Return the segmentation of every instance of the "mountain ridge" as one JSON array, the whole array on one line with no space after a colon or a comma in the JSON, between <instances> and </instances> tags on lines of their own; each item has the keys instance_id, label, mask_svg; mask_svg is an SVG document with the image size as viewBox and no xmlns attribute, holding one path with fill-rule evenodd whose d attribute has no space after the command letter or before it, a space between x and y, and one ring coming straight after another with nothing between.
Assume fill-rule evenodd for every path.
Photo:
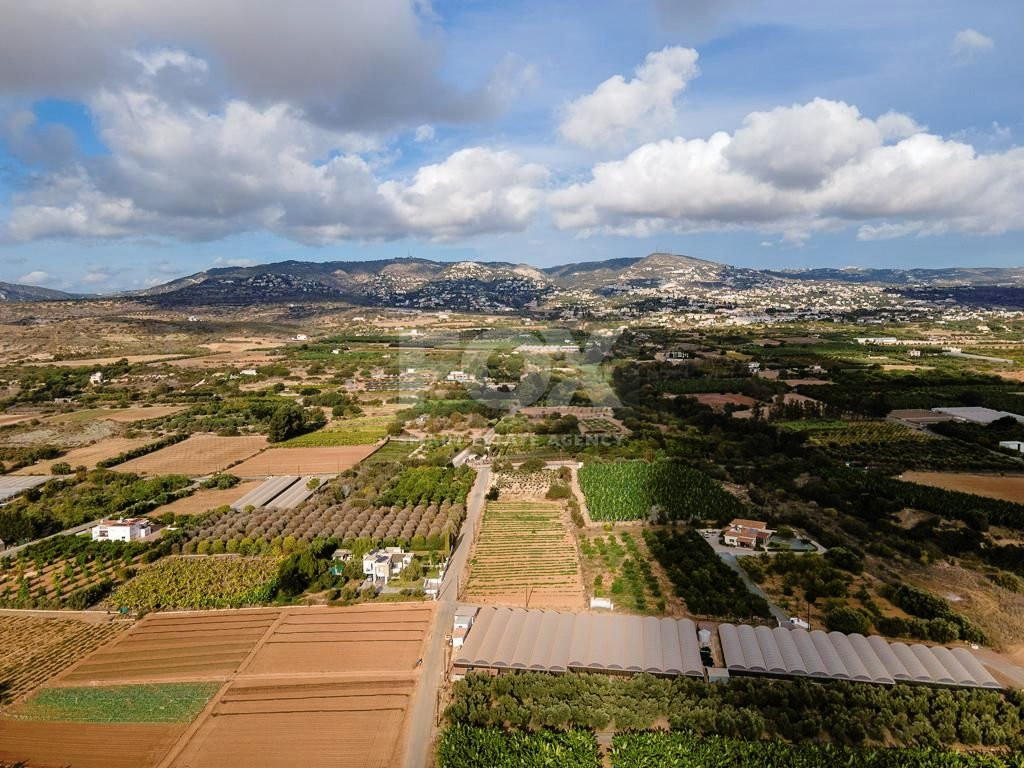
<instances>
[{"instance_id":1,"label":"mountain ridge","mask_svg":"<svg viewBox=\"0 0 1024 768\"><path fill-rule=\"evenodd\" d=\"M38 286L0 282L0 302L62 301L80 298L79 294L74 294Z\"/></svg>"}]
</instances>

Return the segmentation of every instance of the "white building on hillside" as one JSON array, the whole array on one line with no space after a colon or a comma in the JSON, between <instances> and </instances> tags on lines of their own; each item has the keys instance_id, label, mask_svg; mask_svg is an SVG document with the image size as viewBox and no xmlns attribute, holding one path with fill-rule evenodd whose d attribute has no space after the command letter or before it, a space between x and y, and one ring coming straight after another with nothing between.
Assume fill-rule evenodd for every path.
<instances>
[{"instance_id":1,"label":"white building on hillside","mask_svg":"<svg viewBox=\"0 0 1024 768\"><path fill-rule=\"evenodd\" d=\"M91 531L92 539L98 541L134 541L144 538L152 533L152 522L145 518L135 518L123 519L115 520L101 520L98 525L94 526Z\"/></svg>"}]
</instances>

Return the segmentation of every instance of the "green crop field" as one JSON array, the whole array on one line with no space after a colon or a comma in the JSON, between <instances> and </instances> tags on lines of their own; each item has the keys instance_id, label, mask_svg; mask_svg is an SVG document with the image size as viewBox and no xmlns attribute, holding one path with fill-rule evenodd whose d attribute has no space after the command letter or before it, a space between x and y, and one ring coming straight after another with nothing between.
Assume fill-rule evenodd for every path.
<instances>
[{"instance_id":1,"label":"green crop field","mask_svg":"<svg viewBox=\"0 0 1024 768\"><path fill-rule=\"evenodd\" d=\"M380 463L397 462L404 461L422 444L417 442L401 441L395 441L393 440L386 443L379 449L365 459L363 463Z\"/></svg>"},{"instance_id":2,"label":"green crop field","mask_svg":"<svg viewBox=\"0 0 1024 768\"><path fill-rule=\"evenodd\" d=\"M362 416L333 422L323 429L296 437L282 443L282 447L328 447L372 444L384 438L387 434L387 428L394 418L390 416Z\"/></svg>"},{"instance_id":3,"label":"green crop field","mask_svg":"<svg viewBox=\"0 0 1024 768\"><path fill-rule=\"evenodd\" d=\"M278 559L274 557L200 556L194 557L167 558L146 569L133 579L117 589L110 598L112 607L140 611L148 611L177 608L183 609L220 608L260 605L270 600L274 592L278 569Z\"/></svg>"},{"instance_id":4,"label":"green crop field","mask_svg":"<svg viewBox=\"0 0 1024 768\"><path fill-rule=\"evenodd\" d=\"M557 502L529 501L492 501L487 504L471 562L467 594L483 598L524 595L527 588L562 598L573 603L582 603L583 595L576 552L563 521L563 506Z\"/></svg>"},{"instance_id":5,"label":"green crop field","mask_svg":"<svg viewBox=\"0 0 1024 768\"><path fill-rule=\"evenodd\" d=\"M597 768L600 764L595 736L591 732L582 730L558 731L545 730L533 733L458 725L453 725L444 731L438 747L438 763L441 768L477 768L484 765L493 768L541 768L561 766L576 768Z\"/></svg>"},{"instance_id":6,"label":"green crop field","mask_svg":"<svg viewBox=\"0 0 1024 768\"><path fill-rule=\"evenodd\" d=\"M190 682L94 687L45 688L16 708L12 715L18 719L52 721L143 723L148 722L187 722L194 719L220 687L221 682Z\"/></svg>"},{"instance_id":7,"label":"green crop field","mask_svg":"<svg viewBox=\"0 0 1024 768\"><path fill-rule=\"evenodd\" d=\"M675 461L659 461L651 463L638 461L628 461L617 463L587 463L579 470L579 481L585 496L591 520L619 521L645 519L656 513L659 518L671 520L702 519L727 519L744 516L744 505L735 497L723 489L719 483L700 472Z\"/></svg>"},{"instance_id":8,"label":"green crop field","mask_svg":"<svg viewBox=\"0 0 1024 768\"><path fill-rule=\"evenodd\" d=\"M839 445L870 444L897 442L925 442L933 439L930 434L903 425L881 420L851 421L826 420L824 421L795 421L779 422L779 425L789 429L806 433L810 442L816 445L824 445L835 444Z\"/></svg>"},{"instance_id":9,"label":"green crop field","mask_svg":"<svg viewBox=\"0 0 1024 768\"><path fill-rule=\"evenodd\" d=\"M666 768L760 768L766 766L785 766L789 768L816 768L820 766L846 766L850 768L1009 768L1020 764L1015 758L997 754L966 754L936 749L888 749L852 748L829 745L795 745L777 741L745 741L714 736L701 736L684 732L642 732L615 735L611 753L613 768L646 768L651 765Z\"/></svg>"}]
</instances>

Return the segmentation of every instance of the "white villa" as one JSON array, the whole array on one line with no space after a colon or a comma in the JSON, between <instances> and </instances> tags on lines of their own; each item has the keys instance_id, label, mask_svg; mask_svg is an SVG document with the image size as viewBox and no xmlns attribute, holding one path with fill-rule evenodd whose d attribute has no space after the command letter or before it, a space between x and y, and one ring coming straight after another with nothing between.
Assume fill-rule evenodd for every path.
<instances>
[{"instance_id":1,"label":"white villa","mask_svg":"<svg viewBox=\"0 0 1024 768\"><path fill-rule=\"evenodd\" d=\"M91 530L92 539L98 541L134 541L144 538L152 533L152 522L145 518L135 518L123 519L113 520L102 520L95 526Z\"/></svg>"}]
</instances>

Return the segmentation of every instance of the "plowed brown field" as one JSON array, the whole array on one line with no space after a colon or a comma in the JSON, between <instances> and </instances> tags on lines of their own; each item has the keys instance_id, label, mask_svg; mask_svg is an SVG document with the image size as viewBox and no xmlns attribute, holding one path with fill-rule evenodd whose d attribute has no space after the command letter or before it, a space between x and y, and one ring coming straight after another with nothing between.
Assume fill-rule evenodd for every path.
<instances>
[{"instance_id":1,"label":"plowed brown field","mask_svg":"<svg viewBox=\"0 0 1024 768\"><path fill-rule=\"evenodd\" d=\"M231 469L232 474L245 478L264 477L272 475L292 474L301 475L337 474L355 465L379 447L375 445L355 445L357 446L276 448L269 449L239 464Z\"/></svg>"},{"instance_id":2,"label":"plowed brown field","mask_svg":"<svg viewBox=\"0 0 1024 768\"><path fill-rule=\"evenodd\" d=\"M1024 501L1024 475L995 475L949 472L929 472L909 471L902 474L902 479L914 483L1020 503Z\"/></svg>"},{"instance_id":3,"label":"plowed brown field","mask_svg":"<svg viewBox=\"0 0 1024 768\"><path fill-rule=\"evenodd\" d=\"M229 505L260 485L262 481L256 480L242 483L232 488L224 489L202 489L189 496L177 500L150 512L147 516L158 517L166 513L173 513L177 515L187 515L200 514L223 505Z\"/></svg>"},{"instance_id":4,"label":"plowed brown field","mask_svg":"<svg viewBox=\"0 0 1024 768\"><path fill-rule=\"evenodd\" d=\"M357 606L344 610L328 611L313 609L308 611L288 612L243 671L247 673L309 673L340 674L370 672L413 672L416 659L420 657L425 634L432 618L432 608L426 604L421 607L393 606Z\"/></svg>"},{"instance_id":5,"label":"plowed brown field","mask_svg":"<svg viewBox=\"0 0 1024 768\"><path fill-rule=\"evenodd\" d=\"M179 474L191 476L201 476L220 471L256 453L267 445L266 437L260 436L224 437L207 434L193 436L184 441L144 456L129 461L117 466L116 470L122 472L132 472L145 475L166 474Z\"/></svg>"},{"instance_id":6,"label":"plowed brown field","mask_svg":"<svg viewBox=\"0 0 1024 768\"><path fill-rule=\"evenodd\" d=\"M184 729L184 725L121 724L0 720L0 760L14 762L25 759L32 768L60 768L64 766L75 768L144 768L155 765L175 742Z\"/></svg>"},{"instance_id":7,"label":"plowed brown field","mask_svg":"<svg viewBox=\"0 0 1024 768\"><path fill-rule=\"evenodd\" d=\"M226 677L234 672L277 618L277 610L257 610L249 612L233 612L151 615L139 623L132 632L113 645L102 649L63 676L62 684L85 684L96 682L148 681Z\"/></svg>"},{"instance_id":8,"label":"plowed brown field","mask_svg":"<svg viewBox=\"0 0 1024 768\"><path fill-rule=\"evenodd\" d=\"M28 761L29 766L88 768L278 768L325 768L343 765L353 768L383 768L401 763L406 741L407 713L420 673L414 662L420 656L433 616L432 604L384 604L339 608L287 608L150 614L113 645L107 645L58 678L60 686L212 679L228 681L221 692L190 726L0 720L0 759Z\"/></svg>"},{"instance_id":9,"label":"plowed brown field","mask_svg":"<svg viewBox=\"0 0 1024 768\"><path fill-rule=\"evenodd\" d=\"M67 463L73 468L82 465L90 469L94 468L98 462L156 441L153 437L148 438L106 438L90 445L72 449L58 458L41 461L15 471L15 475L27 475L50 474L52 465L59 462Z\"/></svg>"}]
</instances>

